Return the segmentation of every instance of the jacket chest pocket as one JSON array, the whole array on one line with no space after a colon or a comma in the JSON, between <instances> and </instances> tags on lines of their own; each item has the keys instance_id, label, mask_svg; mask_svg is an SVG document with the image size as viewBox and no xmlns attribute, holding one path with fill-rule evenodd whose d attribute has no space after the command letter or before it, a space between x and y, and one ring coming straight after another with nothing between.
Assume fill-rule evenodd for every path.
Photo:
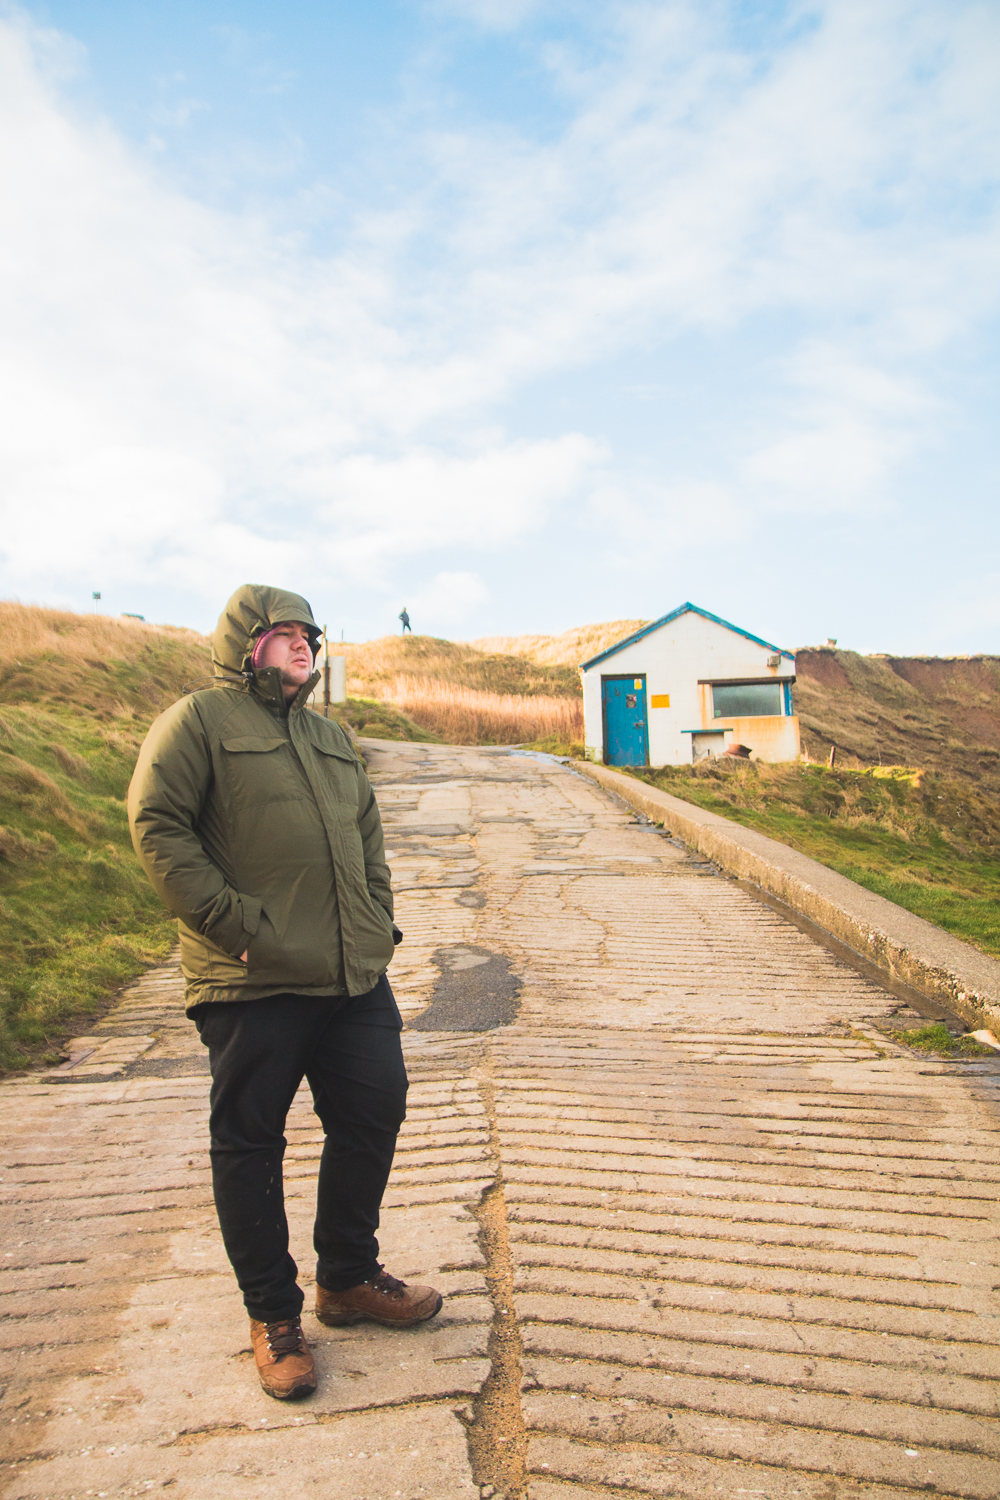
<instances>
[{"instance_id":1,"label":"jacket chest pocket","mask_svg":"<svg viewBox=\"0 0 1000 1500\"><path fill-rule=\"evenodd\" d=\"M287 740L270 736L233 736L222 740L225 773L230 795L243 806L302 800L310 795L303 774Z\"/></svg>"},{"instance_id":2,"label":"jacket chest pocket","mask_svg":"<svg viewBox=\"0 0 1000 1500\"><path fill-rule=\"evenodd\" d=\"M358 783L357 778L357 761L352 755L350 759L341 749L314 744L316 770L322 780L323 789L329 802L331 809L339 820L355 821L357 816Z\"/></svg>"}]
</instances>

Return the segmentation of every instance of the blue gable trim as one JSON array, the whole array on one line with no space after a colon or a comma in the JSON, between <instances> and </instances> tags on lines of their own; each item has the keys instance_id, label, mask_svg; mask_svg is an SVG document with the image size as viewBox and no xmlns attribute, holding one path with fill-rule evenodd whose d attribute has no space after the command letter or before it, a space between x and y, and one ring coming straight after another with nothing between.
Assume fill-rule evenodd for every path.
<instances>
[{"instance_id":1,"label":"blue gable trim","mask_svg":"<svg viewBox=\"0 0 1000 1500\"><path fill-rule=\"evenodd\" d=\"M794 653L782 649L687 601L686 603L628 637L614 644L601 653L580 665L580 670L585 671L668 624L688 612L693 612L749 640L789 659L794 661Z\"/></svg>"}]
</instances>

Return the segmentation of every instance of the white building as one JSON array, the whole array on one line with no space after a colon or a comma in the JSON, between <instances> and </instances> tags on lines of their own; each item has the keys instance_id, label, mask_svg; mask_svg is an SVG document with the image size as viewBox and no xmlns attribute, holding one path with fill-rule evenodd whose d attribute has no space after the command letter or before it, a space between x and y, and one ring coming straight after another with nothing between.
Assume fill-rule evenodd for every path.
<instances>
[{"instance_id":1,"label":"white building","mask_svg":"<svg viewBox=\"0 0 1000 1500\"><path fill-rule=\"evenodd\" d=\"M800 755L799 723L792 704L795 656L688 602L670 613L582 664L586 751L590 759L610 765L648 765L654 767L687 763L743 745L760 761L795 761Z\"/></svg>"}]
</instances>

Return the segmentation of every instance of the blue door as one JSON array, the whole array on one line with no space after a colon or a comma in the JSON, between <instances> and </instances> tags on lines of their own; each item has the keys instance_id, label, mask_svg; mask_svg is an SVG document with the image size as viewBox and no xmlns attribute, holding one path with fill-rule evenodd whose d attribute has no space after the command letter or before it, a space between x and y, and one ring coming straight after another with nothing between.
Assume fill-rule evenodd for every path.
<instances>
[{"instance_id":1,"label":"blue door","mask_svg":"<svg viewBox=\"0 0 1000 1500\"><path fill-rule=\"evenodd\" d=\"M648 763L646 688L645 675L602 678L605 761L607 765L643 766Z\"/></svg>"}]
</instances>

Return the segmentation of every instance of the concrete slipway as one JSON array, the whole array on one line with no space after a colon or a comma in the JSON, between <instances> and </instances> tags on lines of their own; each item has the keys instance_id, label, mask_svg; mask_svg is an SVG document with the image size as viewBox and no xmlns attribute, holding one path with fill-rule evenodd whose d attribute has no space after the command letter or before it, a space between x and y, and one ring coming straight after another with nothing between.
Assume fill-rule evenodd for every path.
<instances>
[{"instance_id":1,"label":"concrete slipway","mask_svg":"<svg viewBox=\"0 0 1000 1500\"><path fill-rule=\"evenodd\" d=\"M888 976L939 1002L974 1027L996 1027L1000 1035L1000 963L948 933L787 846L611 769L583 762L578 767L660 826L666 827L728 872L751 882L846 945Z\"/></svg>"},{"instance_id":2,"label":"concrete slipway","mask_svg":"<svg viewBox=\"0 0 1000 1500\"><path fill-rule=\"evenodd\" d=\"M181 1012L179 973L169 964L138 981L62 1069L2 1086L3 1496L27 1500L146 1495L421 1500L500 1495L547 1500L673 1496L909 1500L926 1494L992 1500L1000 1493L998 1060L946 1063L914 1057L879 1029L905 1003L731 879L588 782L557 763L495 751L370 743L406 936L393 967L411 1076L411 1107L386 1200L382 1249L395 1274L430 1276L449 1294L442 1316L420 1330L323 1329L308 1317L322 1379L315 1398L290 1407L267 1400L253 1377L245 1322L217 1239L205 1155L207 1077L203 1052ZM290 1121L286 1174L294 1247L309 1288L308 1230L319 1134L306 1097L300 1095Z\"/></svg>"}]
</instances>

